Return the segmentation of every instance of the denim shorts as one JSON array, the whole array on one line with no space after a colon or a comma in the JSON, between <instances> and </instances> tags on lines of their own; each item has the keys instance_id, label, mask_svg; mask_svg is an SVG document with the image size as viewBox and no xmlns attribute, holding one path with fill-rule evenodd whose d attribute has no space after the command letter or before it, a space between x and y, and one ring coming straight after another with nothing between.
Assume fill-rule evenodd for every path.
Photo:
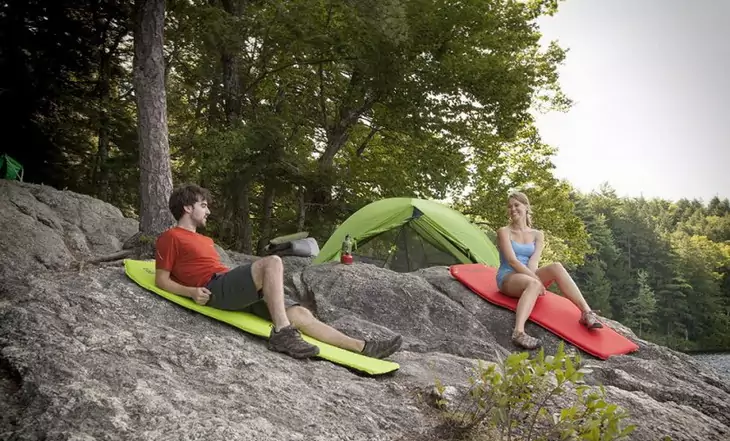
<instances>
[{"instance_id":1,"label":"denim shorts","mask_svg":"<svg viewBox=\"0 0 730 441\"><path fill-rule=\"evenodd\" d=\"M497 286L500 291L502 290L502 285L505 277L510 274L514 272L514 270L510 267L500 267L497 272L496 277Z\"/></svg>"}]
</instances>

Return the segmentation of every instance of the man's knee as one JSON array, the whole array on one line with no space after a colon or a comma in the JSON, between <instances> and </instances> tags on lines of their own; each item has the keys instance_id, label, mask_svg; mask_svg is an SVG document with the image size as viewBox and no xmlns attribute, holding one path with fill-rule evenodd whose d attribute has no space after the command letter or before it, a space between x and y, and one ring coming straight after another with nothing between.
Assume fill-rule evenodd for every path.
<instances>
[{"instance_id":1,"label":"man's knee","mask_svg":"<svg viewBox=\"0 0 730 441\"><path fill-rule=\"evenodd\" d=\"M306 308L300 305L296 305L287 309L286 313L289 319L295 327L305 325L313 320L313 314Z\"/></svg>"},{"instance_id":2,"label":"man's knee","mask_svg":"<svg viewBox=\"0 0 730 441\"><path fill-rule=\"evenodd\" d=\"M283 262L279 256L267 256L254 262L251 266L252 277L257 288L260 289L264 286L264 279L272 277L283 277Z\"/></svg>"},{"instance_id":3,"label":"man's knee","mask_svg":"<svg viewBox=\"0 0 730 441\"><path fill-rule=\"evenodd\" d=\"M261 259L262 264L265 268L274 270L283 269L283 261L279 256L273 255L272 256L268 256Z\"/></svg>"}]
</instances>

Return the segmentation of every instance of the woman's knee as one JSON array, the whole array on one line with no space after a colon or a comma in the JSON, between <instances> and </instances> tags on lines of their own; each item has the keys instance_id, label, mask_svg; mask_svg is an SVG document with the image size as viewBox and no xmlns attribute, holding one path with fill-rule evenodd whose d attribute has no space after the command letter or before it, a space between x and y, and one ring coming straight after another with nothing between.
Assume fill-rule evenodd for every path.
<instances>
[{"instance_id":1,"label":"woman's knee","mask_svg":"<svg viewBox=\"0 0 730 441\"><path fill-rule=\"evenodd\" d=\"M567 272L564 266L559 262L554 262L544 267L545 270L550 274L554 276Z\"/></svg>"},{"instance_id":2,"label":"woman's knee","mask_svg":"<svg viewBox=\"0 0 730 441\"><path fill-rule=\"evenodd\" d=\"M532 294L537 293L541 293L544 289L544 287L541 282L533 278L529 281L527 283L525 290L526 294L528 292Z\"/></svg>"},{"instance_id":3,"label":"woman's knee","mask_svg":"<svg viewBox=\"0 0 730 441\"><path fill-rule=\"evenodd\" d=\"M528 288L534 279L526 275L518 273L510 273L504 279L502 285L501 292L511 297L520 297Z\"/></svg>"},{"instance_id":4,"label":"woman's knee","mask_svg":"<svg viewBox=\"0 0 730 441\"><path fill-rule=\"evenodd\" d=\"M552 263L553 267L558 271L565 271L565 269L564 265L560 262L556 262Z\"/></svg>"}]
</instances>

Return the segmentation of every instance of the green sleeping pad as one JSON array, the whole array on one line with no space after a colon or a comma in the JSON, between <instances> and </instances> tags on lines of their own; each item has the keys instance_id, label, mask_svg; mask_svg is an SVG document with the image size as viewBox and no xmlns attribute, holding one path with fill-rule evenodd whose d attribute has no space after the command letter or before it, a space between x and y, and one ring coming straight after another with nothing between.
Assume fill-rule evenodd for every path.
<instances>
[{"instance_id":1,"label":"green sleeping pad","mask_svg":"<svg viewBox=\"0 0 730 441\"><path fill-rule=\"evenodd\" d=\"M273 324L269 321L249 313L243 312L222 310L196 304L192 299L174 294L158 288L154 283L155 273L155 260L146 261L128 259L124 261L126 275L142 287L159 295L179 305L233 326L257 336L268 338ZM371 375L382 375L398 370L400 366L394 362L372 358L324 343L303 334L303 339L321 348L318 357Z\"/></svg>"}]
</instances>

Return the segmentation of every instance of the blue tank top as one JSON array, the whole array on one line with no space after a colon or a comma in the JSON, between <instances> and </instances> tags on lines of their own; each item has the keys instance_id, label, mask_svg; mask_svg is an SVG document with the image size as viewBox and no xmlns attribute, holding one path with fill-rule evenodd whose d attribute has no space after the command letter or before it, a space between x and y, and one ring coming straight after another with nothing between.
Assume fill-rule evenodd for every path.
<instances>
[{"instance_id":1,"label":"blue tank top","mask_svg":"<svg viewBox=\"0 0 730 441\"><path fill-rule=\"evenodd\" d=\"M520 243L510 239L511 244L516 257L523 265L527 265L536 248L535 241L526 244ZM503 250L499 250L500 260L500 270L509 269L514 270L509 264L504 255L502 251Z\"/></svg>"}]
</instances>

